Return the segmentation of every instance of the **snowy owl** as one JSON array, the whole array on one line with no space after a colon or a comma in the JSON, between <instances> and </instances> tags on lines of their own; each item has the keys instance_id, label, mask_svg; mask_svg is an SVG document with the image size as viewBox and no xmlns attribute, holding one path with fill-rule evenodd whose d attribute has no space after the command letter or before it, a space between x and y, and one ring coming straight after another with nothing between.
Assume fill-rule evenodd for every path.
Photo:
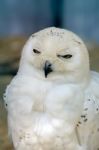
<instances>
[{"instance_id":1,"label":"snowy owl","mask_svg":"<svg viewBox=\"0 0 99 150\"><path fill-rule=\"evenodd\" d=\"M89 57L88 52L86 47L81 39L73 33L67 30L51 27L31 35L23 48L18 72L11 82L7 87L6 91L4 95L4 99L8 114L8 126L10 138L12 139L15 150L99 150L99 74L95 72L90 72Z\"/></svg>"}]
</instances>

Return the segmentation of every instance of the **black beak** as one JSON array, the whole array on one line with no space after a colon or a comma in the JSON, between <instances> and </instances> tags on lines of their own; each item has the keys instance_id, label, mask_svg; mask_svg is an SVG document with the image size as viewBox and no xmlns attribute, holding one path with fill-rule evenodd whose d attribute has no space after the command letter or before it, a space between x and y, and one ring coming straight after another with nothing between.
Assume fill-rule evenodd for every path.
<instances>
[{"instance_id":1,"label":"black beak","mask_svg":"<svg viewBox=\"0 0 99 150\"><path fill-rule=\"evenodd\" d=\"M46 61L45 64L44 68L45 78L47 78L47 76L50 72L54 71L52 69L52 64L48 61Z\"/></svg>"}]
</instances>

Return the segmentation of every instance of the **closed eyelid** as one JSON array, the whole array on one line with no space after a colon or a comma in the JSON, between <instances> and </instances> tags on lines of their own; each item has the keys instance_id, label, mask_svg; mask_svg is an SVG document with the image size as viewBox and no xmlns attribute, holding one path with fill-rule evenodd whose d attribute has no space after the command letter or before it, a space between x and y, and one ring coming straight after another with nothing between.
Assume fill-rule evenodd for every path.
<instances>
[{"instance_id":1,"label":"closed eyelid","mask_svg":"<svg viewBox=\"0 0 99 150\"><path fill-rule=\"evenodd\" d=\"M37 49L33 49L33 52L37 54L38 54L42 53Z\"/></svg>"},{"instance_id":2,"label":"closed eyelid","mask_svg":"<svg viewBox=\"0 0 99 150\"><path fill-rule=\"evenodd\" d=\"M69 54L61 55L56 55L60 58L63 58L61 57L66 58L67 58L67 59L72 57L74 55L67 53Z\"/></svg>"}]
</instances>

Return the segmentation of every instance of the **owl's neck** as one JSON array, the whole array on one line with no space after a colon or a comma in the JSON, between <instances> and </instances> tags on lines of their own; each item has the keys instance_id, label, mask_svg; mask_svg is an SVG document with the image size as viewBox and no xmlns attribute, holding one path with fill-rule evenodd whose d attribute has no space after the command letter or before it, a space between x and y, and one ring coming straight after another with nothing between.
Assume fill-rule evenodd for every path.
<instances>
[{"instance_id":1,"label":"owl's neck","mask_svg":"<svg viewBox=\"0 0 99 150\"><path fill-rule=\"evenodd\" d=\"M62 84L68 83L75 84L79 84L85 87L89 82L90 78L90 72L88 68L86 68L86 70L81 72L77 71L79 72L75 71L76 72L62 73L60 74L56 72L56 73L54 72L50 73L47 78L45 78L43 70L41 71L38 70L31 65L26 63L22 63L22 65L20 61L20 66L18 71L18 75L19 74L23 76L35 78L39 80L42 80L46 82L48 81L49 83L49 81L55 83L64 83Z\"/></svg>"}]
</instances>

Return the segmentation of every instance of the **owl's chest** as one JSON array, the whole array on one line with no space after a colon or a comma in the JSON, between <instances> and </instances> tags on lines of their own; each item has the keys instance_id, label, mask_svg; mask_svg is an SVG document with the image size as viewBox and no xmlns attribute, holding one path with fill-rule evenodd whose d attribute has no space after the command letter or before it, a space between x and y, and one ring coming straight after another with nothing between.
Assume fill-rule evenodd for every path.
<instances>
[{"instance_id":1,"label":"owl's chest","mask_svg":"<svg viewBox=\"0 0 99 150\"><path fill-rule=\"evenodd\" d=\"M34 83L29 85L28 84L29 93L31 90L32 95L31 93L31 97L33 101L34 105L33 106L33 110L35 111L39 111L43 112L45 109L45 103L47 95L48 94L51 89L52 91L52 89L54 85L53 84L49 82L49 83L38 81L40 82L34 81Z\"/></svg>"}]
</instances>

